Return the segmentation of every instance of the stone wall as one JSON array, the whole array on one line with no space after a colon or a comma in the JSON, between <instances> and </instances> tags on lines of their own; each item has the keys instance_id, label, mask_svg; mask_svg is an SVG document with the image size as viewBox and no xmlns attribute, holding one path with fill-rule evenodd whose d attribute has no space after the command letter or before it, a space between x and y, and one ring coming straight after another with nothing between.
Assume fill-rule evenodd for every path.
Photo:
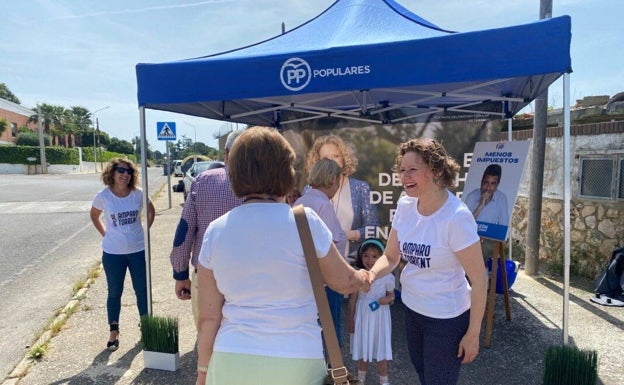
<instances>
[{"instance_id":1,"label":"stone wall","mask_svg":"<svg viewBox=\"0 0 624 385\"><path fill-rule=\"evenodd\" d=\"M571 224L571 248L570 252L572 273L592 278L596 277L603 269L610 259L613 249L624 246L624 205L620 203L597 202L580 200L572 200L570 220ZM540 244L540 260L550 265L557 266L562 265L564 249L563 238L563 201L555 199L544 198L542 205L542 214ZM512 237L518 244L524 245L526 239L528 198L519 196L516 201L513 212Z\"/></svg>"},{"instance_id":2,"label":"stone wall","mask_svg":"<svg viewBox=\"0 0 624 385\"><path fill-rule=\"evenodd\" d=\"M607 154L624 156L624 121L571 126L570 140L571 174L571 211L570 215L571 255L571 269L573 273L593 278L601 271L610 260L613 249L624 246L624 200L603 200L582 198L578 197L579 155ZM563 199L563 152L562 127L548 128L545 159L540 246L540 261L556 266L562 265L564 249ZM526 241L528 197L530 185L531 156L528 156L513 212L511 235L514 242L524 248ZM532 131L513 132L514 140L531 140Z\"/></svg>"}]
</instances>

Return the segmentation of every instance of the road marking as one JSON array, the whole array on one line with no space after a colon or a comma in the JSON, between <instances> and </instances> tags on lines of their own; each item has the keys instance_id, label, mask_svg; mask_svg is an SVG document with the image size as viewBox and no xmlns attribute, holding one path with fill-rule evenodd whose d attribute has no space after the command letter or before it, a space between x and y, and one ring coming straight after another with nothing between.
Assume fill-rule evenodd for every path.
<instances>
[{"instance_id":1,"label":"road marking","mask_svg":"<svg viewBox=\"0 0 624 385\"><path fill-rule=\"evenodd\" d=\"M91 221L84 226L73 234L61 242L45 253L38 257L32 260L31 262L18 272L14 274L8 279L0 283L0 287L4 286L11 282L14 278L19 276L23 274L27 271L34 266L38 264L45 258L66 244L86 229L92 226Z\"/></svg>"},{"instance_id":2,"label":"road marking","mask_svg":"<svg viewBox=\"0 0 624 385\"><path fill-rule=\"evenodd\" d=\"M89 212L93 201L40 201L38 202L6 202L0 203L0 214L36 214L59 213Z\"/></svg>"}]
</instances>

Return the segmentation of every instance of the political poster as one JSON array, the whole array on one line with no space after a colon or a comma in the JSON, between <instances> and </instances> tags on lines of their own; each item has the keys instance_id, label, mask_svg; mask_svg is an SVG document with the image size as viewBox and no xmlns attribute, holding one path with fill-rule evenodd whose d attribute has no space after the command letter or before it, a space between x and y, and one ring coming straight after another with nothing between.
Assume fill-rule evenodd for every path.
<instances>
[{"instance_id":1,"label":"political poster","mask_svg":"<svg viewBox=\"0 0 624 385\"><path fill-rule=\"evenodd\" d=\"M529 147L529 141L477 142L473 151L462 195L462 200L468 207L473 214L477 222L479 235L484 238L501 241L506 241L512 213Z\"/></svg>"}]
</instances>

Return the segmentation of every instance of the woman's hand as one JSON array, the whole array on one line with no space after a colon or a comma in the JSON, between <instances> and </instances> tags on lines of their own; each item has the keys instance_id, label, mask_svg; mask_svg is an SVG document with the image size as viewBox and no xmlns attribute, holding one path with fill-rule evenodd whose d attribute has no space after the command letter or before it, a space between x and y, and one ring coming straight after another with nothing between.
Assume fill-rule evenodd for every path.
<instances>
[{"instance_id":1,"label":"woman's hand","mask_svg":"<svg viewBox=\"0 0 624 385\"><path fill-rule=\"evenodd\" d=\"M479 352L479 335L468 334L468 333L464 335L459 344L458 353L458 358L463 356L462 364L466 364L472 362L477 356Z\"/></svg>"},{"instance_id":2,"label":"woman's hand","mask_svg":"<svg viewBox=\"0 0 624 385\"><path fill-rule=\"evenodd\" d=\"M197 376L196 385L205 385L206 381L206 376L207 372L198 370L197 372Z\"/></svg>"}]
</instances>

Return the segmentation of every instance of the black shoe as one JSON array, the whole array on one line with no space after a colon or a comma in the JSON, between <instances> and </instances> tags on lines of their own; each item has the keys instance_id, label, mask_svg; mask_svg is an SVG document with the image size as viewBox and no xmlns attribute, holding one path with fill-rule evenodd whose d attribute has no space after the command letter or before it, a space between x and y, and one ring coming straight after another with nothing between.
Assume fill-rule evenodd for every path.
<instances>
[{"instance_id":1,"label":"black shoe","mask_svg":"<svg viewBox=\"0 0 624 385\"><path fill-rule=\"evenodd\" d=\"M117 350L119 346L119 341L117 337L114 341L108 341L107 344L107 350L111 351L115 351ZM110 331L117 331L119 336L119 325L117 324L110 324Z\"/></svg>"},{"instance_id":2,"label":"black shoe","mask_svg":"<svg viewBox=\"0 0 624 385\"><path fill-rule=\"evenodd\" d=\"M119 345L119 340L117 339L113 340L115 341L111 341L107 342L107 349L110 351L115 351L118 349Z\"/></svg>"}]
</instances>

